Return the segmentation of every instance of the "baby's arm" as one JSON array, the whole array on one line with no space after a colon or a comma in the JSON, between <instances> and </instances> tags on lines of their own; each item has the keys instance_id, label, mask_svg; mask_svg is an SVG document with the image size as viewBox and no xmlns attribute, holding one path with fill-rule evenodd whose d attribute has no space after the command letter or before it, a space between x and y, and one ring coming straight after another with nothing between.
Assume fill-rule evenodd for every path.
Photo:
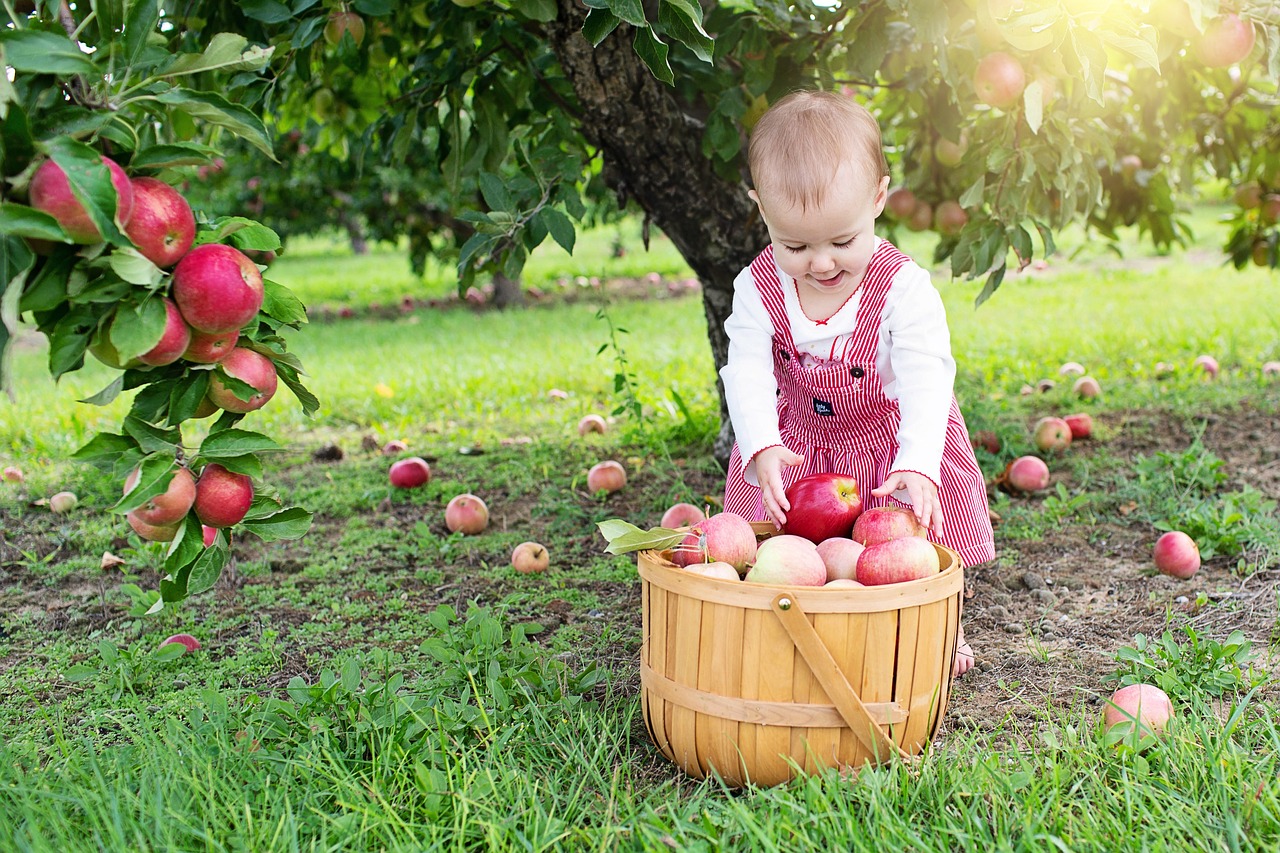
<instances>
[{"instance_id":1,"label":"baby's arm","mask_svg":"<svg viewBox=\"0 0 1280 853\"><path fill-rule=\"evenodd\" d=\"M786 521L786 512L791 508L785 494L786 490L782 473L784 467L799 465L804 461L803 457L781 444L763 449L755 456L754 461L764 507L776 526L781 529Z\"/></svg>"}]
</instances>

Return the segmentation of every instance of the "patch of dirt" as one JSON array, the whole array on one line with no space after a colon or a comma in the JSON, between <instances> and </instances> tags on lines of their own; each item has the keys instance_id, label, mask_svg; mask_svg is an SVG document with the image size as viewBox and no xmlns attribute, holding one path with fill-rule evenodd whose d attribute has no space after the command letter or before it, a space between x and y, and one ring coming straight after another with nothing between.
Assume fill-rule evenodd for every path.
<instances>
[{"instance_id":1,"label":"patch of dirt","mask_svg":"<svg viewBox=\"0 0 1280 853\"><path fill-rule=\"evenodd\" d=\"M1280 571L1275 568L1242 578L1233 573L1234 559L1209 559L1192 581L1177 581L1151 572L1154 530L1120 516L1089 524L1069 523L1034 541L1011 538L997 525L997 561L969 571L963 623L980 665L955 684L942 736L958 728L1030 724L1047 712L1099 704L1110 688L1101 678L1115 669L1115 651L1139 633L1159 636L1172 612L1216 640L1239 628L1259 650L1266 650L1277 625L1276 600ZM119 576L57 571L58 561L76 557L51 516L34 512L18 516L0 507L0 616L1 670L36 652L13 644L16 635L56 631L89 642L90 633L122 623L126 608L102 589ZM192 609L193 619L226 626L212 644L230 655L241 643L258 644L265 626L279 633L280 665L252 687L265 691L279 691L295 675L314 680L316 661L326 661L347 642L342 631L323 647L290 641L290 634L316 617L311 611L279 603L249 613L244 602L246 587L309 588L319 583L304 576L311 558L336 549L348 519L319 515L308 538L298 543L237 542L237 555L269 566L265 575L246 576L228 570L212 595ZM639 690L640 588L639 580L606 581L559 570L557 598L530 594L530 604L509 605L506 616L514 622L540 622L544 639L569 626L584 639L570 657L575 665L596 662L614 671L617 685L634 692ZM401 553L370 553L363 564L387 581L388 593L349 589L353 601L403 594L410 610L424 613L446 603L463 612L470 601L493 605L526 588L498 566L500 558L479 537L449 553L442 582L426 584ZM1272 408L1245 405L1235 412L1208 416L1202 443L1225 461L1231 489L1247 484L1280 500L1280 414ZM1167 413L1147 410L1111 412L1096 418L1104 440L1072 447L1072 454L1105 453L1128 461L1161 451L1182 453L1194 439L1199 426ZM488 497L495 526L528 531L528 538L555 542L557 567L585 566L600 556L603 543L592 528L567 537L554 532L564 521L539 516L538 495L496 492ZM652 490L645 491L642 473L633 487L607 498L607 515L656 526ZM370 514L371 526L409 531L423 519L422 507L396 503ZM720 476L689 464L682 473L693 494L715 498L723 488ZM319 464L303 456L281 476L285 482ZM597 604L588 609L571 604L573 591L586 591ZM366 619L369 628L395 623L395 613L379 614ZM36 696L53 697L66 687L55 682L36 689ZM153 589L159 580L149 571L137 583ZM406 637L402 648L412 650L422 638ZM1073 487L1065 468L1054 477ZM444 534L439 518L432 518L431 529ZM1036 506L1043 498L1022 498Z\"/></svg>"}]
</instances>

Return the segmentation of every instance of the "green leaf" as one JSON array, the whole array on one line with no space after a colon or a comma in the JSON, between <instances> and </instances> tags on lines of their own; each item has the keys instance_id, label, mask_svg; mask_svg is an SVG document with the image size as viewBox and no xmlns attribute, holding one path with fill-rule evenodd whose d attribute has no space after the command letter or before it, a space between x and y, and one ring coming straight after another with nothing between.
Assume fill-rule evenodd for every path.
<instances>
[{"instance_id":1,"label":"green leaf","mask_svg":"<svg viewBox=\"0 0 1280 853\"><path fill-rule=\"evenodd\" d=\"M478 179L481 193L488 207L494 211L514 211L515 205L511 196L507 190L505 181L496 175L486 172L481 172Z\"/></svg>"},{"instance_id":2,"label":"green leaf","mask_svg":"<svg viewBox=\"0 0 1280 853\"><path fill-rule=\"evenodd\" d=\"M123 425L127 434L133 437L143 451L150 454L158 452L172 454L181 447L181 434L177 428L163 429L132 415L127 415L124 420Z\"/></svg>"},{"instance_id":3,"label":"green leaf","mask_svg":"<svg viewBox=\"0 0 1280 853\"><path fill-rule=\"evenodd\" d=\"M104 406L110 404L119 394L123 389L124 377L123 372L115 377L113 381L97 393L87 398L79 400L78 402L99 406Z\"/></svg>"},{"instance_id":4,"label":"green leaf","mask_svg":"<svg viewBox=\"0 0 1280 853\"><path fill-rule=\"evenodd\" d=\"M245 454L278 451L283 449L278 443L264 435L247 430L231 428L208 436L201 445L198 452L204 457L215 460L222 457L241 456Z\"/></svg>"},{"instance_id":5,"label":"green leaf","mask_svg":"<svg viewBox=\"0 0 1280 853\"><path fill-rule=\"evenodd\" d=\"M687 531L681 531L660 527L656 527L646 531L622 520L609 520L597 524L599 530L609 543L605 553L620 554L641 550L670 548L680 543L687 536Z\"/></svg>"},{"instance_id":6,"label":"green leaf","mask_svg":"<svg viewBox=\"0 0 1280 853\"><path fill-rule=\"evenodd\" d=\"M182 54L166 69L156 76L167 77L213 71L252 71L265 67L274 51L273 47L250 46L244 36L231 33L216 33L202 54Z\"/></svg>"},{"instance_id":7,"label":"green leaf","mask_svg":"<svg viewBox=\"0 0 1280 853\"><path fill-rule=\"evenodd\" d=\"M211 93L177 88L156 96L157 101L175 107L193 117L226 129L243 138L264 153L274 162L279 162L273 152L270 139L260 116L245 107L231 103L221 96Z\"/></svg>"},{"instance_id":8,"label":"green leaf","mask_svg":"<svg viewBox=\"0 0 1280 853\"><path fill-rule=\"evenodd\" d=\"M290 367L277 362L277 370L279 379L291 390L300 403L304 413L308 416L314 415L319 407L319 400L301 382L296 371Z\"/></svg>"},{"instance_id":9,"label":"green leaf","mask_svg":"<svg viewBox=\"0 0 1280 853\"><path fill-rule=\"evenodd\" d=\"M961 196L958 201L959 205L963 208L969 209L977 206L982 202L985 191L985 175L981 175Z\"/></svg>"},{"instance_id":10,"label":"green leaf","mask_svg":"<svg viewBox=\"0 0 1280 853\"><path fill-rule=\"evenodd\" d=\"M209 164L218 154L218 149L211 146L196 143L186 142L155 145L138 151L130 161L130 170L135 171L147 169L156 170L182 166Z\"/></svg>"},{"instance_id":11,"label":"green leaf","mask_svg":"<svg viewBox=\"0 0 1280 853\"><path fill-rule=\"evenodd\" d=\"M90 464L101 470L109 472L115 470L117 461L127 455L140 454L137 443L133 438L122 435L109 433L98 433L88 442L73 453L70 458L77 461Z\"/></svg>"},{"instance_id":12,"label":"green leaf","mask_svg":"<svg viewBox=\"0 0 1280 853\"><path fill-rule=\"evenodd\" d=\"M19 312L41 312L50 310L61 304L67 297L67 283L72 268L78 259L72 254L65 252L58 252L46 261L35 278L28 283L19 304Z\"/></svg>"},{"instance_id":13,"label":"green leaf","mask_svg":"<svg viewBox=\"0 0 1280 853\"><path fill-rule=\"evenodd\" d=\"M644 26L636 29L633 45L635 51L645 63L657 79L670 85L674 85L674 74L668 62L669 47L658 38L651 28Z\"/></svg>"},{"instance_id":14,"label":"green leaf","mask_svg":"<svg viewBox=\"0 0 1280 853\"><path fill-rule=\"evenodd\" d=\"M56 219L43 211L13 202L2 202L0 206L0 236L9 236L33 238L63 242L69 242L69 238Z\"/></svg>"},{"instance_id":15,"label":"green leaf","mask_svg":"<svg viewBox=\"0 0 1280 853\"><path fill-rule=\"evenodd\" d=\"M202 525L194 512L189 512L182 521L177 534L168 547L164 563L164 570L171 574L192 563L204 549Z\"/></svg>"},{"instance_id":16,"label":"green leaf","mask_svg":"<svg viewBox=\"0 0 1280 853\"><path fill-rule=\"evenodd\" d=\"M138 63L147 47L149 37L155 30L159 21L159 0L133 0L130 5L127 20L124 28L123 57L127 66L132 66Z\"/></svg>"},{"instance_id":17,"label":"green leaf","mask_svg":"<svg viewBox=\"0 0 1280 853\"><path fill-rule=\"evenodd\" d=\"M1024 111L1028 125L1034 135L1038 133L1043 121L1043 86L1039 79L1032 81L1023 91Z\"/></svg>"},{"instance_id":18,"label":"green leaf","mask_svg":"<svg viewBox=\"0 0 1280 853\"><path fill-rule=\"evenodd\" d=\"M143 385L134 397L129 416L135 419L149 424L153 423L157 424L168 420L167 411L172 394L178 383L176 379L152 379L143 371L130 370L126 374L126 388ZM130 385L129 374L140 374L147 377L141 382Z\"/></svg>"},{"instance_id":19,"label":"green leaf","mask_svg":"<svg viewBox=\"0 0 1280 853\"><path fill-rule=\"evenodd\" d=\"M122 247L108 255L108 263L111 269L122 280L131 284L142 285L154 290L166 273L133 247ZM159 303L157 299L150 301Z\"/></svg>"},{"instance_id":20,"label":"green leaf","mask_svg":"<svg viewBox=\"0 0 1280 853\"><path fill-rule=\"evenodd\" d=\"M59 136L41 143L41 147L65 173L73 194L83 206L104 240L119 246L128 246L132 244L116 225L114 219L119 198L101 154L90 146L66 136Z\"/></svg>"},{"instance_id":21,"label":"green leaf","mask_svg":"<svg viewBox=\"0 0 1280 853\"><path fill-rule=\"evenodd\" d=\"M0 333L0 386L13 397L11 370L12 349L9 343L17 337L20 317L20 306L27 278L35 263L35 256L20 239L0 237L0 249L4 252L0 262Z\"/></svg>"},{"instance_id":22,"label":"green leaf","mask_svg":"<svg viewBox=\"0 0 1280 853\"><path fill-rule=\"evenodd\" d=\"M566 214L556 208L548 207L543 209L541 215L553 239L568 253L572 255L576 240L576 230L572 222Z\"/></svg>"},{"instance_id":23,"label":"green leaf","mask_svg":"<svg viewBox=\"0 0 1280 853\"><path fill-rule=\"evenodd\" d=\"M171 452L157 452L144 457L139 468L140 473L134 486L124 494L110 510L119 514L124 514L141 506L151 499L165 493L178 469L177 461Z\"/></svg>"},{"instance_id":24,"label":"green leaf","mask_svg":"<svg viewBox=\"0 0 1280 853\"><path fill-rule=\"evenodd\" d=\"M247 17L268 25L284 23L294 16L287 5L276 0L240 0L240 8Z\"/></svg>"},{"instance_id":25,"label":"green leaf","mask_svg":"<svg viewBox=\"0 0 1280 853\"><path fill-rule=\"evenodd\" d=\"M520 14L538 22L547 23L555 20L557 12L555 0L522 0L513 7Z\"/></svg>"},{"instance_id":26,"label":"green leaf","mask_svg":"<svg viewBox=\"0 0 1280 853\"><path fill-rule=\"evenodd\" d=\"M229 554L227 550L219 547L205 548L192 565L188 574L187 585L187 595L196 595L211 589L216 583L222 572L228 560Z\"/></svg>"},{"instance_id":27,"label":"green leaf","mask_svg":"<svg viewBox=\"0 0 1280 853\"><path fill-rule=\"evenodd\" d=\"M701 7L692 0L660 0L658 10L658 20L668 34L689 48L702 62L711 63L713 59L714 42L703 27L703 15Z\"/></svg>"},{"instance_id":28,"label":"green leaf","mask_svg":"<svg viewBox=\"0 0 1280 853\"><path fill-rule=\"evenodd\" d=\"M592 0L586 5L597 8L607 8L614 14L624 21L638 28L647 28L648 24L644 12L641 0Z\"/></svg>"},{"instance_id":29,"label":"green leaf","mask_svg":"<svg viewBox=\"0 0 1280 853\"><path fill-rule=\"evenodd\" d=\"M49 368L51 376L56 380L66 373L79 369L83 364L85 354L93 327L94 316L89 306L80 306L59 319L49 335Z\"/></svg>"},{"instance_id":30,"label":"green leaf","mask_svg":"<svg viewBox=\"0 0 1280 853\"><path fill-rule=\"evenodd\" d=\"M268 227L248 218L235 216L224 216L213 220L210 224L211 231L204 231L197 237L196 244L229 242L234 246L242 250L274 251L281 248L282 243L277 233Z\"/></svg>"},{"instance_id":31,"label":"green leaf","mask_svg":"<svg viewBox=\"0 0 1280 853\"><path fill-rule=\"evenodd\" d=\"M291 540L299 538L307 533L311 526L313 514L300 507L288 507L274 514L258 519L247 519L242 523L242 527L265 541Z\"/></svg>"},{"instance_id":32,"label":"green leaf","mask_svg":"<svg viewBox=\"0 0 1280 853\"><path fill-rule=\"evenodd\" d=\"M217 463L233 473L245 475L257 480L262 480L264 473L262 464L256 455L250 454L238 456L221 456L216 459Z\"/></svg>"},{"instance_id":33,"label":"green leaf","mask_svg":"<svg viewBox=\"0 0 1280 853\"><path fill-rule=\"evenodd\" d=\"M109 341L118 352L121 363L126 363L154 348L164 335L168 316L164 302L158 298L144 300L141 304L135 307L123 303L116 311L109 330Z\"/></svg>"},{"instance_id":34,"label":"green leaf","mask_svg":"<svg viewBox=\"0 0 1280 853\"><path fill-rule=\"evenodd\" d=\"M582 31L583 35L593 47L597 47L608 35L614 31L621 22L619 18L606 8L592 8L589 12L584 23Z\"/></svg>"},{"instance_id":35,"label":"green leaf","mask_svg":"<svg viewBox=\"0 0 1280 853\"><path fill-rule=\"evenodd\" d=\"M65 75L87 74L96 76L98 72L91 58L83 52L78 45L64 34L25 28L21 29L0 29L0 47L3 47L5 63L16 71L38 74Z\"/></svg>"},{"instance_id":36,"label":"green leaf","mask_svg":"<svg viewBox=\"0 0 1280 853\"><path fill-rule=\"evenodd\" d=\"M274 319L286 325L295 326L307 322L307 316L305 306L289 288L270 280L263 279L264 295L262 311Z\"/></svg>"},{"instance_id":37,"label":"green leaf","mask_svg":"<svg viewBox=\"0 0 1280 853\"><path fill-rule=\"evenodd\" d=\"M989 298L998 288L1002 282L1007 269L1006 265L1002 264L990 273L981 292L975 299L975 307L979 306Z\"/></svg>"},{"instance_id":38,"label":"green leaf","mask_svg":"<svg viewBox=\"0 0 1280 853\"><path fill-rule=\"evenodd\" d=\"M170 393L168 423L175 426L194 417L196 411L204 400L208 388L211 372L206 370L191 370L185 378L177 381Z\"/></svg>"}]
</instances>

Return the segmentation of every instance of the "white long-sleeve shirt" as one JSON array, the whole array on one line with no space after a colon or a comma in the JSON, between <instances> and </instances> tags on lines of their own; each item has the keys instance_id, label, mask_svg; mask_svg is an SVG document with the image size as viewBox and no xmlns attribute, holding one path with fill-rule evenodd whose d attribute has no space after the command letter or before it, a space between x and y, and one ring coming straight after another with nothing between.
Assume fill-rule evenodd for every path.
<instances>
[{"instance_id":1,"label":"white long-sleeve shirt","mask_svg":"<svg viewBox=\"0 0 1280 853\"><path fill-rule=\"evenodd\" d=\"M917 471L938 484L956 369L943 303L926 270L911 261L902 266L889 288L880 320L876 366L886 397L897 401L902 421L897 433L899 448L889 469ZM733 309L724 326L730 341L727 363L721 370L730 416L745 468L744 475L748 483L758 485L753 457L767 447L782 444L777 412L777 381L774 374L772 343L775 330L748 267L735 279ZM792 339L801 354L819 360L837 359L854 328L863 292L861 288L833 315L821 324L807 318L800 305L795 280L778 268L777 275L782 284Z\"/></svg>"}]
</instances>

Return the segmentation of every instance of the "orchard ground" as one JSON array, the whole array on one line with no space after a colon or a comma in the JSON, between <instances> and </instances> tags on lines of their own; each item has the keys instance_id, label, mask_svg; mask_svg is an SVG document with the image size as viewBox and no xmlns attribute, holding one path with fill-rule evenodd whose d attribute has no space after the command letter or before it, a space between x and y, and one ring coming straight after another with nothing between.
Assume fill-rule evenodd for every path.
<instances>
[{"instance_id":1,"label":"orchard ground","mask_svg":"<svg viewBox=\"0 0 1280 853\"><path fill-rule=\"evenodd\" d=\"M267 697L304 708L302 688L346 667L350 709L374 701L358 691L403 672L405 692L429 695L449 684L451 701L483 708L489 723L447 705L465 725L447 731L458 753L492 762L415 778L411 765L364 801L381 763L405 756L353 733L386 724L314 698L298 716L351 735L295 799L316 805L260 804L300 839L344 838L355 850L398 845L433 822L414 809L401 825L378 805L453 792L454 832L480 846L516 846L498 821L540 798L582 818L579 830L530 832L541 849L584 838L636 846L726 844L812 832L853 847L848 827L800 817L808 809L876 809L880 838L918 845L934 829L965 850L1007 833L1052 836L1074 849L1131 849L1108 833L1126 823L1123 801L1080 789L1080 773L1140 800L1154 826L1217 846L1270 847L1279 837L1275 662L1280 531L1280 377L1263 378L1261 364L1280 357L1274 274L1223 269L1213 251L1212 206L1195 211L1206 244L1160 259L1134 246L1119 260L1080 240L1077 256L1011 278L986 306L972 308L979 285L935 278L947 301L959 371L956 389L971 430L992 429L1003 440L1000 453L977 452L988 478L1033 447L1033 425L1043 416L1091 412L1095 435L1049 456L1050 490L1016 498L991 488L999 559L968 573L964 619L980 665L957 684L923 787L901 769L863 775L855 786L834 776L737 799L681 778L647 741L637 710L641 592L632 557L609 557L594 523L613 517L652 527L671 503L717 501L724 478L709 454L718 421L705 323L696 293L665 285L689 276L665 242L614 259L612 232L585 239L580 258L547 260L541 304L502 313L452 303L439 283L424 285L441 308L389 309L408 291L399 254L351 258L314 244L289 252L269 271L311 305L353 306L357 317L316 323L289 341L310 368L322 411L308 422L285 391L248 421L290 448L271 463L271 481L317 518L301 542L266 544L237 534L233 567L212 592L145 618L123 583L154 590L160 556L107 511L121 487L65 457L98 430L119 422L126 400L100 411L79 403L109 377L93 365L53 386L37 340L16 359L18 401L0 404L1 464L22 466L27 482L3 487L0 701L9 789L0 830L72 842L115 820L122 839L133 822L87 806L86 778L128 803L139 767L159 767L198 731L220 750L247 741L228 783L207 782L221 803L277 773L294 781L316 756L258 719ZM1170 631L1170 645L1134 654L1162 677L1185 728L1142 756L1106 749L1093 729L1125 648ZM439 638L456 652L489 629L443 619L440 604L462 613L474 602L506 628L528 625L538 658L608 679L560 677L565 689L533 691L541 716L509 722L492 667L531 667L516 639L458 681ZM1164 525L1191 531L1207 559L1191 581L1155 575L1150 551ZM431 463L431 483L417 490L391 490L379 447L394 438ZM486 533L464 538L445 529L444 504L464 491L483 497L492 517ZM629 484L608 497L587 493L586 470L605 458L624 463ZM508 564L512 548L531 539L550 549L550 570L522 576ZM1104 388L1098 400L1078 400L1057 368L1080 361ZM178 631L196 635L203 649L170 661L146 657L159 640ZM75 512L57 517L35 502L67 488L82 498ZM576 425L589 412L609 417L610 431L579 437ZM273 837L244 825L231 802L223 813L240 837ZM1213 381L1192 365L1205 352L1223 366ZM1219 647L1238 629L1254 657ZM579 763L590 797L567 798ZM185 804L176 812L208 821L212 806ZM119 760L119 782L85 769ZM99 568L106 550L125 560L119 569ZM1057 381L1046 393L1020 393L1043 378ZM905 247L927 258L924 238L909 237ZM65 794L88 815L63 816ZM192 843L175 819L167 839Z\"/></svg>"}]
</instances>

